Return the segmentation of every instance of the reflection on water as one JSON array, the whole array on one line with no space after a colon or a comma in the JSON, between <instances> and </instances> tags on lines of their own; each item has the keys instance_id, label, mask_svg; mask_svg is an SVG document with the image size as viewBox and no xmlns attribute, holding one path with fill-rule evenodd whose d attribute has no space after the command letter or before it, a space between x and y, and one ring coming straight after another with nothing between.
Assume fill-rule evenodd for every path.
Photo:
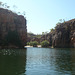
<instances>
[{"instance_id":1,"label":"reflection on water","mask_svg":"<svg viewBox=\"0 0 75 75\"><path fill-rule=\"evenodd\" d=\"M75 72L75 49L59 49L61 48L57 49L43 48L29 48L25 49L18 49L16 50L10 49L4 50L6 49L0 50L0 75L73 75L75 74L74 70Z\"/></svg>"},{"instance_id":2,"label":"reflection on water","mask_svg":"<svg viewBox=\"0 0 75 75\"><path fill-rule=\"evenodd\" d=\"M74 49L56 49L55 55L57 55L55 58L56 62L55 60L55 65L57 65L56 68L57 71L62 72L65 74L72 75L73 74L74 75L75 73L75 53Z\"/></svg>"},{"instance_id":3,"label":"reflection on water","mask_svg":"<svg viewBox=\"0 0 75 75\"><path fill-rule=\"evenodd\" d=\"M0 75L21 75L21 74L25 75L24 72L25 74L26 60L26 50L25 49L19 50L21 49L14 50L16 49L12 50L14 49L5 49L7 50L3 49L1 50L0 51Z\"/></svg>"}]
</instances>

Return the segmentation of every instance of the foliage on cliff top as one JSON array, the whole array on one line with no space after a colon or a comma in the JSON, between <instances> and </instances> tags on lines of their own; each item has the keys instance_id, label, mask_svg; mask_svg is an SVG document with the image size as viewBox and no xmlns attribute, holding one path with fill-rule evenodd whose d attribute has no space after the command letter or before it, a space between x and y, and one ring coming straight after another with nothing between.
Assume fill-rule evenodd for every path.
<instances>
[{"instance_id":1,"label":"foliage on cliff top","mask_svg":"<svg viewBox=\"0 0 75 75\"><path fill-rule=\"evenodd\" d=\"M18 11L16 11L17 8L19 8L15 5L12 6L14 10L10 10L9 8L11 7L6 3L4 3L0 1L0 8L5 9L14 13L15 14L21 15L25 17L25 11L22 12L22 13Z\"/></svg>"}]
</instances>

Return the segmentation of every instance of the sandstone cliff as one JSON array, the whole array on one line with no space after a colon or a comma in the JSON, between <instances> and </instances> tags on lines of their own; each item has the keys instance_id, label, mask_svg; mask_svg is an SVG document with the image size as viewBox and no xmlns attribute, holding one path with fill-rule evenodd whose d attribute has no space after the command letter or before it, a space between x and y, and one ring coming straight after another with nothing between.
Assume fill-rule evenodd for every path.
<instances>
[{"instance_id":1,"label":"sandstone cliff","mask_svg":"<svg viewBox=\"0 0 75 75\"><path fill-rule=\"evenodd\" d=\"M55 27L55 29L51 32L50 32L49 36L50 34L50 45L52 45L54 47L60 48L61 47L62 48L75 47L75 19L72 19L72 20L62 23L61 23Z\"/></svg>"},{"instance_id":2,"label":"sandstone cliff","mask_svg":"<svg viewBox=\"0 0 75 75\"><path fill-rule=\"evenodd\" d=\"M17 34L19 38L21 40L21 43L22 43L22 48L23 46L26 45L26 42L27 42L27 27L26 27L26 19L22 15L17 15L16 13L14 13L11 11L6 9L0 8L0 47L5 47L7 45L2 42L5 42L4 40L5 40L7 35L8 35L8 32L17 32ZM9 46L12 47L12 46L15 47L14 43L12 43L12 42L8 43L8 48ZM12 36L12 39L10 39L14 41L17 42L17 41L13 40L14 35ZM18 45L16 47L18 47ZM12 35L12 34L11 34ZM3 40L3 41L2 41Z\"/></svg>"}]
</instances>

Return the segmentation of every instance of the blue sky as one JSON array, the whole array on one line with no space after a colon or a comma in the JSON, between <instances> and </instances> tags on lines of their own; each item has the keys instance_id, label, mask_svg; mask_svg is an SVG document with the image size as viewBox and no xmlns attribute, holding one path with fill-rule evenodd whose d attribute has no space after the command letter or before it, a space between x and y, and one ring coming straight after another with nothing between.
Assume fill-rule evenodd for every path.
<instances>
[{"instance_id":1,"label":"blue sky","mask_svg":"<svg viewBox=\"0 0 75 75\"><path fill-rule=\"evenodd\" d=\"M42 34L40 33L44 32L48 31L49 32L51 28L54 28L56 24L59 20L60 19L65 19L66 21L72 19L74 19L75 17L75 0L0 0L1 1L8 4L10 7L10 9L14 10L13 5L16 5L17 7L16 9L15 7L15 12L21 11L20 12L22 13L24 10L26 15L25 16L27 20L27 31L30 32L37 34Z\"/></svg>"}]
</instances>

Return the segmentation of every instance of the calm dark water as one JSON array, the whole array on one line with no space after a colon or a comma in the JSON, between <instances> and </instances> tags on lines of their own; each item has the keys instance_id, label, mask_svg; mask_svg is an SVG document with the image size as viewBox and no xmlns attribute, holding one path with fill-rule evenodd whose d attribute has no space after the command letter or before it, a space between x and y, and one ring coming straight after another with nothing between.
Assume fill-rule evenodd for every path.
<instances>
[{"instance_id":1,"label":"calm dark water","mask_svg":"<svg viewBox=\"0 0 75 75\"><path fill-rule=\"evenodd\" d=\"M65 48L61 49L60 48L56 49L46 48L29 48L25 49L4 49L0 50L0 75L75 75L75 48L73 49L74 48L70 49L66 48L65 50Z\"/></svg>"}]
</instances>

